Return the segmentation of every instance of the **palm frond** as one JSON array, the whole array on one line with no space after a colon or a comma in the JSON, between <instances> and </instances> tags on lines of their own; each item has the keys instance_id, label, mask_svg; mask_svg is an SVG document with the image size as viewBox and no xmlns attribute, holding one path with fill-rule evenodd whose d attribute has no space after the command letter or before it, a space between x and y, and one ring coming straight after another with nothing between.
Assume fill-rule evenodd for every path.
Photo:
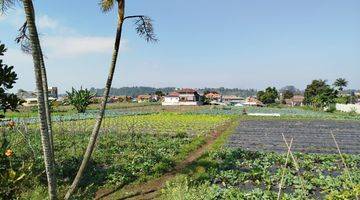
<instances>
[{"instance_id":1,"label":"palm frond","mask_svg":"<svg viewBox=\"0 0 360 200\"><path fill-rule=\"evenodd\" d=\"M30 54L32 51L30 43L30 39L28 35L27 22L25 22L20 28L18 31L19 31L19 35L16 37L15 42L19 44L20 44L21 50L25 53Z\"/></svg>"},{"instance_id":2,"label":"palm frond","mask_svg":"<svg viewBox=\"0 0 360 200\"><path fill-rule=\"evenodd\" d=\"M8 9L13 7L15 4L16 0L0 0L0 14L1 14L5 13Z\"/></svg>"},{"instance_id":3,"label":"palm frond","mask_svg":"<svg viewBox=\"0 0 360 200\"><path fill-rule=\"evenodd\" d=\"M100 0L100 4L99 2L100 7L103 12L107 12L111 10L114 6L114 0Z\"/></svg>"},{"instance_id":4,"label":"palm frond","mask_svg":"<svg viewBox=\"0 0 360 200\"><path fill-rule=\"evenodd\" d=\"M140 37L142 37L148 42L157 42L158 40L155 33L154 34L154 30L151 18L150 18L146 16L139 16L135 21L136 28L136 32L138 33Z\"/></svg>"}]
</instances>

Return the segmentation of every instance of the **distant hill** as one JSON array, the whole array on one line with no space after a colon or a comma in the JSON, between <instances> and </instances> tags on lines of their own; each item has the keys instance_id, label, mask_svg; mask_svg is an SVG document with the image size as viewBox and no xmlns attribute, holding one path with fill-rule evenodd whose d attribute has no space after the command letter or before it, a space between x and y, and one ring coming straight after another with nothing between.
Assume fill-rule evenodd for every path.
<instances>
[{"instance_id":1,"label":"distant hill","mask_svg":"<svg viewBox=\"0 0 360 200\"><path fill-rule=\"evenodd\" d=\"M127 87L115 88L111 88L110 93L111 96L131 96L135 97L142 94L153 94L157 91L161 91L166 94L171 92L175 90L175 88L173 87L158 88L150 87L145 87L139 86L141 87ZM197 89L199 93L203 93L205 91L216 91L224 95L233 95L245 97L249 96L253 96L256 95L257 91L258 90L252 89L227 88L221 87L219 88L205 88ZM95 88L91 88L90 91L96 93L96 96L102 96L104 89Z\"/></svg>"}]
</instances>

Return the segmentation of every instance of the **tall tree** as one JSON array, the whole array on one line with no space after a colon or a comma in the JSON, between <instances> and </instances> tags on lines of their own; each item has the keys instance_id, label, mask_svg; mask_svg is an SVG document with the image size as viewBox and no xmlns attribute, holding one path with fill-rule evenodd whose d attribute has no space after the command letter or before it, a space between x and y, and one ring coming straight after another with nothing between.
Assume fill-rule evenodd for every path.
<instances>
[{"instance_id":1,"label":"tall tree","mask_svg":"<svg viewBox=\"0 0 360 200\"><path fill-rule=\"evenodd\" d=\"M336 79L334 83L332 84L339 89L340 91L344 91L343 90L346 86L347 88L348 82L345 78L340 78Z\"/></svg>"},{"instance_id":2,"label":"tall tree","mask_svg":"<svg viewBox=\"0 0 360 200\"><path fill-rule=\"evenodd\" d=\"M283 99L292 99L290 98L294 97L294 93L293 92L289 90L285 90L282 95L283 97Z\"/></svg>"},{"instance_id":3,"label":"tall tree","mask_svg":"<svg viewBox=\"0 0 360 200\"><path fill-rule=\"evenodd\" d=\"M49 105L48 100L47 89L47 85L46 74L44 74L45 69L43 56L40 43L36 25L35 22L35 13L33 5L32 0L23 0L24 9L26 17L26 21L29 32L29 38L34 64L35 75L37 90L38 97L38 101L41 135L44 157L46 171L48 183L48 187L50 199L57 199L56 181L54 161L52 145L51 136L49 130L50 125L48 116L50 111L48 107Z\"/></svg>"},{"instance_id":4,"label":"tall tree","mask_svg":"<svg viewBox=\"0 0 360 200\"><path fill-rule=\"evenodd\" d=\"M279 96L277 89L274 87L269 87L264 90L266 91L259 91L257 94L257 98L262 102L265 104L270 104L275 103Z\"/></svg>"},{"instance_id":5,"label":"tall tree","mask_svg":"<svg viewBox=\"0 0 360 200\"><path fill-rule=\"evenodd\" d=\"M287 86L286 86L280 89L279 92L284 93L285 91L289 91L294 94L299 93L300 93L300 90L295 87L296 86L289 85Z\"/></svg>"},{"instance_id":6,"label":"tall tree","mask_svg":"<svg viewBox=\"0 0 360 200\"><path fill-rule=\"evenodd\" d=\"M48 182L49 198L52 199L56 199L57 197L55 172L54 157L52 145L52 141L50 133L51 126L50 111L48 107L47 100L47 81L45 71L45 66L43 60L43 56L36 26L35 21L35 13L33 5L32 0L22 0L23 5L26 18L26 21L24 25L20 30L24 30L24 37L21 39L28 39L28 46L32 55L34 64L35 77L37 90L38 108L38 114L40 121L40 129L41 139L44 156L44 160L47 178ZM2 13L8 9L8 8L15 4L15 0L0 0L0 5ZM29 35L25 37L27 28Z\"/></svg>"},{"instance_id":7,"label":"tall tree","mask_svg":"<svg viewBox=\"0 0 360 200\"><path fill-rule=\"evenodd\" d=\"M318 80L314 80L308 85L307 86L304 93L304 103L310 105L311 105L317 108L322 108L334 103L337 95L337 91L332 88L327 84L326 80L322 80L320 79Z\"/></svg>"},{"instance_id":8,"label":"tall tree","mask_svg":"<svg viewBox=\"0 0 360 200\"><path fill-rule=\"evenodd\" d=\"M111 10L115 5L117 3L118 20L114 46L108 77L106 83L100 108L91 136L81 164L78 171L76 176L72 184L66 194L64 199L69 199L77 187L81 179L88 164L95 147L96 141L97 141L101 125L106 107L107 101L112 83L113 78L120 46L123 24L126 19L135 19L136 30L138 34L142 37L144 37L146 41L157 41L156 37L153 30L152 22L150 18L142 15L129 16L125 17L125 0L100 0L100 6L103 12L107 12Z\"/></svg>"},{"instance_id":9,"label":"tall tree","mask_svg":"<svg viewBox=\"0 0 360 200\"><path fill-rule=\"evenodd\" d=\"M45 107L45 111L47 119L49 133L51 148L52 157L54 158L54 153L53 136L52 131L51 112L50 105L51 103L48 98L48 89L47 76L45 64L44 59L44 57L42 53L41 46L38 46L39 49L41 61L41 75L43 83L44 97ZM27 54L31 54L32 50L30 39L28 35L28 31L27 22L25 22L21 28L19 30L19 34L15 41L20 44L22 51Z\"/></svg>"}]
</instances>

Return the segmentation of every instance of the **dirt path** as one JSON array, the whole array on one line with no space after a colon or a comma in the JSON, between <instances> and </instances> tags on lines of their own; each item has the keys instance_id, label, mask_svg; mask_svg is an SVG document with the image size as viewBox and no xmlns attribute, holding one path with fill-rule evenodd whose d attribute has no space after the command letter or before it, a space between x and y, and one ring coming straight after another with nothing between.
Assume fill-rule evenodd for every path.
<instances>
[{"instance_id":1,"label":"dirt path","mask_svg":"<svg viewBox=\"0 0 360 200\"><path fill-rule=\"evenodd\" d=\"M175 167L172 171L165 174L159 178L150 181L142 184L134 185L128 185L124 187L120 187L119 189L111 190L99 190L96 194L95 199L108 200L119 199L117 200L126 199L131 199L135 200L146 199L153 199L159 195L159 191L164 185L167 181L173 178L186 167L195 161L204 154L220 135L226 131L229 127L230 123L220 127L215 131L212 132L206 140L205 144L203 145L195 151L190 154L187 158L175 166Z\"/></svg>"}]
</instances>

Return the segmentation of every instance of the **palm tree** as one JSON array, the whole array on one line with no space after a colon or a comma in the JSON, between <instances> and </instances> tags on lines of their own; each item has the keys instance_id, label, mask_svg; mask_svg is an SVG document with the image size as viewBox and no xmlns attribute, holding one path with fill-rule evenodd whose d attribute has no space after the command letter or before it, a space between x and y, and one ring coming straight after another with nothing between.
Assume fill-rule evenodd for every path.
<instances>
[{"instance_id":1,"label":"palm tree","mask_svg":"<svg viewBox=\"0 0 360 200\"><path fill-rule=\"evenodd\" d=\"M51 114L46 103L47 101L47 81L45 71L45 66L43 60L40 43L36 26L35 21L35 14L33 5L32 0L22 0L24 6L24 10L26 18L26 22L23 27L24 33L25 35L27 28L29 33L28 40L29 38L29 44L31 48L31 53L33 57L35 76L37 90L38 106L39 111L38 113L40 121L40 129L41 139L44 156L44 160L48 184L49 195L50 199L57 199L56 182L54 160L53 154L52 141L51 137L49 134L49 127L51 130L51 119L47 116ZM0 0L0 7L2 12L5 12L7 8L15 4L15 0ZM44 86L46 86L46 90L44 90Z\"/></svg>"},{"instance_id":2,"label":"palm tree","mask_svg":"<svg viewBox=\"0 0 360 200\"><path fill-rule=\"evenodd\" d=\"M49 133L51 148L52 156L54 160L54 150L52 129L51 114L49 106L50 106L50 103L48 99L48 90L47 75L45 66L44 57L42 53L41 47L39 47L40 56L41 60L41 74L43 83L44 97L45 106L47 119ZM27 26L27 22L25 22L23 26L19 29L19 34L15 41L20 44L22 51L27 54L31 54L32 52L32 48L30 43L30 39L27 32L28 27Z\"/></svg>"},{"instance_id":3,"label":"palm tree","mask_svg":"<svg viewBox=\"0 0 360 200\"><path fill-rule=\"evenodd\" d=\"M344 91L343 90L346 86L347 88L348 82L345 78L340 78L336 79L333 85L336 87L338 87L340 91Z\"/></svg>"},{"instance_id":4,"label":"palm tree","mask_svg":"<svg viewBox=\"0 0 360 200\"><path fill-rule=\"evenodd\" d=\"M51 119L47 118L50 113L47 100L48 99L47 90L47 81L45 72L45 68L43 60L43 56L36 26L35 21L35 14L33 5L32 0L23 0L24 9L26 17L27 26L28 26L30 42L32 50L33 59L34 63L36 83L38 95L38 100L40 124L40 130L43 149L45 166L47 177L48 183L48 187L50 199L57 199L56 183L55 170L53 152L51 138L49 134L49 128L51 125L47 122Z\"/></svg>"},{"instance_id":5,"label":"palm tree","mask_svg":"<svg viewBox=\"0 0 360 200\"><path fill-rule=\"evenodd\" d=\"M125 17L125 0L101 0L100 5L103 12L109 12L114 6L117 1L118 22L113 52L110 67L110 69L106 83L100 108L91 136L81 164L78 171L76 176L66 195L65 194L65 199L69 199L72 194L75 190L79 183L83 175L85 169L87 165L94 150L103 118L113 78L120 46L123 24L126 19L136 19L135 23L136 25L136 30L139 35L145 38L146 41L157 41L154 33L151 19L147 17L142 15L130 16Z\"/></svg>"},{"instance_id":6,"label":"palm tree","mask_svg":"<svg viewBox=\"0 0 360 200\"><path fill-rule=\"evenodd\" d=\"M40 51L39 49L41 60L41 76L43 84L44 95L44 99L46 118L48 127L48 131L50 146L51 155L52 161L55 165L54 145L53 142L53 138L52 125L51 116L50 103L48 95L48 90L47 75L44 61L42 51L40 46L39 45Z\"/></svg>"}]
</instances>

